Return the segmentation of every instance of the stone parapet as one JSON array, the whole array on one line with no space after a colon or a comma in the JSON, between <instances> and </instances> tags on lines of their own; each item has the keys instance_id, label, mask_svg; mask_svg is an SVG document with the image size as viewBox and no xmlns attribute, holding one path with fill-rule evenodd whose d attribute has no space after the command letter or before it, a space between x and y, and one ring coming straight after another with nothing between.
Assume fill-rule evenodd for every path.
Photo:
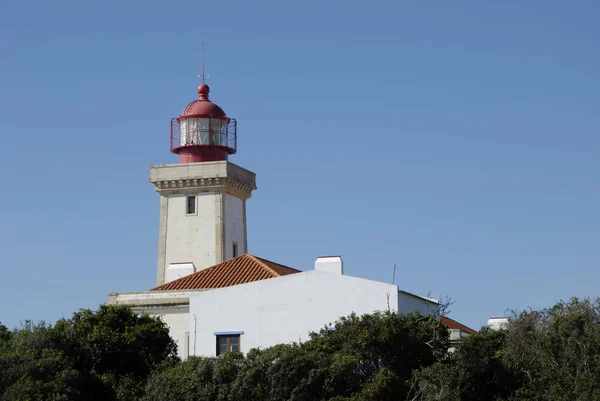
<instances>
[{"instance_id":1,"label":"stone parapet","mask_svg":"<svg viewBox=\"0 0 600 401\"><path fill-rule=\"evenodd\" d=\"M185 306L189 305L189 296L193 293L203 290L196 290L194 291L150 291L138 292L116 293L110 293L108 296L108 305L123 305L135 308L154 306Z\"/></svg>"}]
</instances>

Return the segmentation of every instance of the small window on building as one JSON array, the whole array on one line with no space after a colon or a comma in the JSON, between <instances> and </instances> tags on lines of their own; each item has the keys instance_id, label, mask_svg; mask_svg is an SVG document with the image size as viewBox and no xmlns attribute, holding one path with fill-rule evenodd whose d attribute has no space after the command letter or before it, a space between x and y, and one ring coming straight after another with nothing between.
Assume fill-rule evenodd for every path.
<instances>
[{"instance_id":1,"label":"small window on building","mask_svg":"<svg viewBox=\"0 0 600 401\"><path fill-rule=\"evenodd\" d=\"M196 212L196 197L194 196L188 196L187 198L186 213L189 214L195 214Z\"/></svg>"},{"instance_id":2,"label":"small window on building","mask_svg":"<svg viewBox=\"0 0 600 401\"><path fill-rule=\"evenodd\" d=\"M236 335L217 335L216 340L217 341L216 348L216 352L217 356L221 355L228 351L240 351L240 335L238 334Z\"/></svg>"},{"instance_id":3,"label":"small window on building","mask_svg":"<svg viewBox=\"0 0 600 401\"><path fill-rule=\"evenodd\" d=\"M235 242L233 242L232 247L232 257L237 257L238 255L238 244Z\"/></svg>"},{"instance_id":4,"label":"small window on building","mask_svg":"<svg viewBox=\"0 0 600 401\"><path fill-rule=\"evenodd\" d=\"M189 332L185 332L185 342L184 353L185 357L189 357L189 342L190 344Z\"/></svg>"}]
</instances>

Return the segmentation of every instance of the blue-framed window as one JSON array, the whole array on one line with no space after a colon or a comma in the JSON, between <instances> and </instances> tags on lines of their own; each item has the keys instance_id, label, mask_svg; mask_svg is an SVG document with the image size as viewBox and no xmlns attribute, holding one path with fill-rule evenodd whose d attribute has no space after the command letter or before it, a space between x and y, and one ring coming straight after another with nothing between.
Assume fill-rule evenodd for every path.
<instances>
[{"instance_id":1,"label":"blue-framed window","mask_svg":"<svg viewBox=\"0 0 600 401\"><path fill-rule=\"evenodd\" d=\"M215 332L214 334L216 337L216 355L219 356L223 354L228 351L235 351L240 352L241 348L241 336L243 333L243 331L234 331L230 332Z\"/></svg>"}]
</instances>

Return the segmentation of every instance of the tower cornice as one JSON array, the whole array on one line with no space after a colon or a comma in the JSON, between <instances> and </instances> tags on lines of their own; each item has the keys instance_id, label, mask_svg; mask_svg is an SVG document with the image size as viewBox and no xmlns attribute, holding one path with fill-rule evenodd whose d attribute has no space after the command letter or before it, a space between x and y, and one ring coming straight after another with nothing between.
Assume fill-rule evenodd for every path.
<instances>
[{"instance_id":1,"label":"tower cornice","mask_svg":"<svg viewBox=\"0 0 600 401\"><path fill-rule=\"evenodd\" d=\"M153 185L156 191L162 195L179 194L192 194L202 192L218 192L227 193L244 200L250 198L252 191L256 189L256 177L254 173L227 161L219 161L215 162L190 163L182 164L158 165L150 166L150 176L149 180Z\"/></svg>"}]
</instances>

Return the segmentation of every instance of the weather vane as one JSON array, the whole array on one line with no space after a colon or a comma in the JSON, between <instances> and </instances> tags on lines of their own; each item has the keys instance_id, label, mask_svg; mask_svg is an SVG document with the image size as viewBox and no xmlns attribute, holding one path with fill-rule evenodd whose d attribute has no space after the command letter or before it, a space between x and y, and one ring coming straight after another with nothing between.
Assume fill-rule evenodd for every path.
<instances>
[{"instance_id":1,"label":"weather vane","mask_svg":"<svg viewBox=\"0 0 600 401\"><path fill-rule=\"evenodd\" d=\"M206 78L210 75L206 74L205 75L205 71L204 60L205 60L204 53L205 42L202 42L202 66L198 68L199 73L197 77L202 79L202 83L204 83Z\"/></svg>"}]
</instances>

